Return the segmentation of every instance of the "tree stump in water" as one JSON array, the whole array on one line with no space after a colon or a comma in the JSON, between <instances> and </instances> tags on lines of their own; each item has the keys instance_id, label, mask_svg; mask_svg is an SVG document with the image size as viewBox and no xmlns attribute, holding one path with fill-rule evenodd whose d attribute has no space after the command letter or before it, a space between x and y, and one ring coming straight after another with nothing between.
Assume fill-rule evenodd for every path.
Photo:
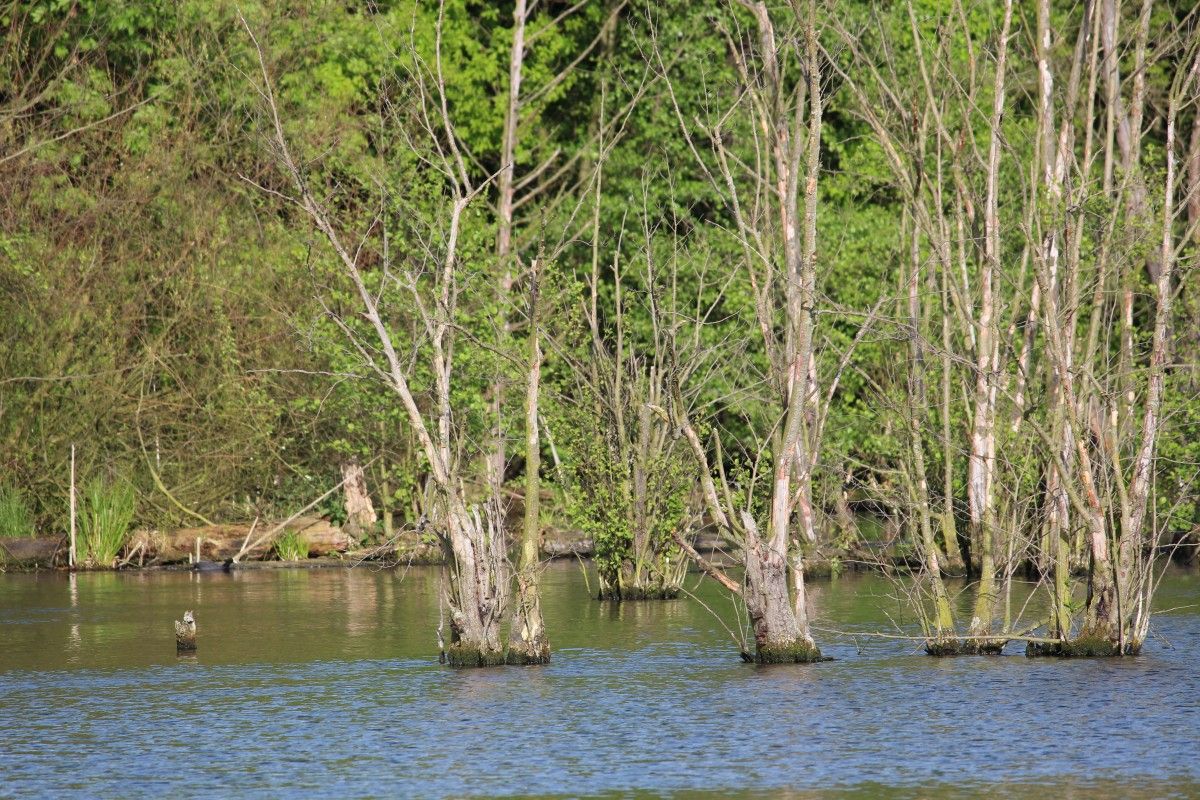
<instances>
[{"instance_id":1,"label":"tree stump in water","mask_svg":"<svg viewBox=\"0 0 1200 800\"><path fill-rule=\"evenodd\" d=\"M178 653L192 652L196 650L196 625L193 612L189 610L184 613L182 621L175 620L175 629L177 649Z\"/></svg>"}]
</instances>

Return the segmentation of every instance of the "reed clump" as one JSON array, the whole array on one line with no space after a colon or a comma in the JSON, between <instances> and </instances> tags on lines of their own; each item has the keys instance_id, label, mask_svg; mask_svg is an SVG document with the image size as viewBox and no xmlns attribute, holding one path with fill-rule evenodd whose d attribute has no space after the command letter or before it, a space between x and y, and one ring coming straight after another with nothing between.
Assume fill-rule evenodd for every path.
<instances>
[{"instance_id":1,"label":"reed clump","mask_svg":"<svg viewBox=\"0 0 1200 800\"><path fill-rule=\"evenodd\" d=\"M95 479L88 484L84 492L80 521L79 551L86 565L111 568L126 543L136 510L136 496L133 488L128 482L120 480L110 481Z\"/></svg>"},{"instance_id":2,"label":"reed clump","mask_svg":"<svg viewBox=\"0 0 1200 800\"><path fill-rule=\"evenodd\" d=\"M307 559L309 550L308 545L301 532L291 530L286 530L277 537L273 544L273 550L277 558L282 561L298 561Z\"/></svg>"},{"instance_id":3,"label":"reed clump","mask_svg":"<svg viewBox=\"0 0 1200 800\"><path fill-rule=\"evenodd\" d=\"M22 538L33 537L36 531L33 513L21 492L13 487L0 485L0 537L13 538Z\"/></svg>"}]
</instances>

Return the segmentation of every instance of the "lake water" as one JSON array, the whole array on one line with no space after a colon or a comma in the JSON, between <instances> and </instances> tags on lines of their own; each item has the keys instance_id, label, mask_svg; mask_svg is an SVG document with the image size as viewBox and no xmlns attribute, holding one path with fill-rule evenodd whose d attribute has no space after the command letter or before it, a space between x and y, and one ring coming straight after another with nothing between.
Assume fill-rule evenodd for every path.
<instances>
[{"instance_id":1,"label":"lake water","mask_svg":"<svg viewBox=\"0 0 1200 800\"><path fill-rule=\"evenodd\" d=\"M914 642L846 634L896 630L909 622L888 578L852 575L812 583L812 604L823 650L837 660L817 665L758 667L741 663L727 632L700 600L732 624L735 608L711 584L688 585L700 599L611 605L591 599L578 565L555 563L546 572L543 604L555 652L550 666L457 671L436 663L437 569L348 570L0 575L0 797L302 796L331 797L591 796L764 797L1200 797L1200 577L1174 573L1162 583L1153 637L1138 658L1087 661L1027 660L1015 643L1001 658L931 659ZM188 608L196 610L200 646L194 658L175 656L172 621Z\"/></svg>"}]
</instances>

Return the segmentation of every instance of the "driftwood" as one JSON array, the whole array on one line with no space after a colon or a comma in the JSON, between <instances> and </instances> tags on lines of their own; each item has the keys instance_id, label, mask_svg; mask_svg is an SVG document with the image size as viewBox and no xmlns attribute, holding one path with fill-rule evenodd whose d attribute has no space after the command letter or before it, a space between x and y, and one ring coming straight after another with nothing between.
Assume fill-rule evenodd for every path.
<instances>
[{"instance_id":1,"label":"driftwood","mask_svg":"<svg viewBox=\"0 0 1200 800\"><path fill-rule=\"evenodd\" d=\"M241 549L251 531L251 524L225 524L165 531L136 531L126 547L130 551L143 546L146 560L166 563L186 561L196 555L198 538L200 559L208 561L223 561L233 558ZM356 543L349 535L327 521L314 517L299 517L288 524L284 530L298 532L307 544L309 556L326 556L347 551ZM250 558L263 558L269 555L272 543L265 541L250 548L246 555Z\"/></svg>"},{"instance_id":2,"label":"driftwood","mask_svg":"<svg viewBox=\"0 0 1200 800\"><path fill-rule=\"evenodd\" d=\"M546 531L540 548L543 555L550 558L591 557L594 553L594 545L592 539L581 534L574 534L570 532L562 533Z\"/></svg>"}]
</instances>

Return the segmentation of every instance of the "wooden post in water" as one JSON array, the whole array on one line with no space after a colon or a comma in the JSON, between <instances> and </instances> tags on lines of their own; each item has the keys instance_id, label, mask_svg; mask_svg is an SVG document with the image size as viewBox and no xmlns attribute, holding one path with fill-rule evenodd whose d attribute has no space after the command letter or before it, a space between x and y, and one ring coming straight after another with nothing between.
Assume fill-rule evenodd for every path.
<instances>
[{"instance_id":1,"label":"wooden post in water","mask_svg":"<svg viewBox=\"0 0 1200 800\"><path fill-rule=\"evenodd\" d=\"M76 561L76 503L75 480L75 445L71 444L70 469L69 506L69 568L74 569Z\"/></svg>"}]
</instances>

